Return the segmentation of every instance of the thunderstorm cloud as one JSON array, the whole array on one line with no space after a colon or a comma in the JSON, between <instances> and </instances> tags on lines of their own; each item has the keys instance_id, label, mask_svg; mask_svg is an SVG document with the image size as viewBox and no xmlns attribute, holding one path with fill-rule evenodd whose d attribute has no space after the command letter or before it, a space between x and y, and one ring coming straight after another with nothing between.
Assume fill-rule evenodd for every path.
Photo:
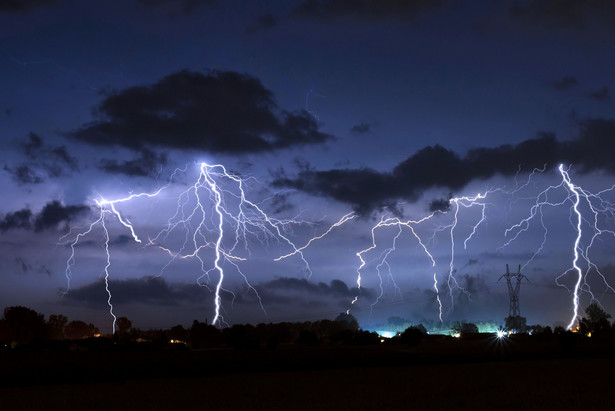
<instances>
[{"instance_id":1,"label":"thunderstorm cloud","mask_svg":"<svg viewBox=\"0 0 615 411\"><path fill-rule=\"evenodd\" d=\"M211 71L204 74L185 70L166 76L153 85L131 87L107 96L96 110L98 119L69 134L74 138L94 145L121 146L135 150L152 147L169 148L188 150L194 149L214 153L253 153L306 145L319 144L331 139L330 135L320 132L316 119L305 110L293 112L278 109L272 92L265 88L259 80L249 75L230 71Z\"/></svg>"},{"instance_id":2,"label":"thunderstorm cloud","mask_svg":"<svg viewBox=\"0 0 615 411\"><path fill-rule=\"evenodd\" d=\"M12 166L6 165L2 168L10 174L14 181L20 184L34 184L43 183L48 178L55 178L68 175L70 171L75 171L79 169L77 160L69 154L66 146L52 146L45 144L44 139L37 134L30 132L25 142L19 143L19 148L28 160L28 161Z\"/></svg>"},{"instance_id":3,"label":"thunderstorm cloud","mask_svg":"<svg viewBox=\"0 0 615 411\"><path fill-rule=\"evenodd\" d=\"M32 230L39 232L44 230L56 228L61 225L67 226L75 219L89 212L89 207L82 205L64 205L58 201L54 200L46 204L39 213L35 214L28 208L23 209L5 214L0 220L0 231L4 231L17 229L28 230Z\"/></svg>"},{"instance_id":4,"label":"thunderstorm cloud","mask_svg":"<svg viewBox=\"0 0 615 411\"><path fill-rule=\"evenodd\" d=\"M559 142L552 133L542 133L536 138L527 140L515 145L503 145L492 148L476 148L468 151L464 157L439 145L425 147L397 165L389 172L380 172L369 168L351 169L336 169L321 171L309 169L300 170L295 178L289 177L283 173L276 176L274 184L280 187L290 187L315 195L329 198L352 205L359 213L367 213L391 204L398 200L416 201L424 191L433 188L442 188L458 190L474 180L484 180L497 175L513 175L521 164L524 169L541 168L546 164L550 168L562 163L573 164L578 171L584 173L599 170L615 173L615 163L611 158L615 148L615 120L596 118L582 121L580 136L574 140ZM443 205L439 202L433 204L433 211Z\"/></svg>"},{"instance_id":5,"label":"thunderstorm cloud","mask_svg":"<svg viewBox=\"0 0 615 411\"><path fill-rule=\"evenodd\" d=\"M149 149L145 148L139 151L139 157L132 160L123 161L119 161L115 159L102 159L99 163L98 168L106 173L115 174L122 174L130 176L151 176L153 174L167 163L167 156L163 153L157 153Z\"/></svg>"},{"instance_id":6,"label":"thunderstorm cloud","mask_svg":"<svg viewBox=\"0 0 615 411\"><path fill-rule=\"evenodd\" d=\"M187 303L201 303L212 297L211 290L196 284L170 283L162 277L148 277L118 280L114 279L109 279L109 288L112 292L113 302L118 304L135 303L175 306ZM271 304L292 306L303 303L308 304L316 300L338 301L339 304L347 304L349 299L359 294L357 288L349 288L342 280L332 280L329 284L323 283L314 283L304 279L282 277L271 281L255 284L254 287L258 292L261 302L266 305ZM71 303L85 304L91 306L103 306L107 304L107 294L104 281L97 281L72 290L64 297ZM246 304L251 307L258 302L256 294L247 290L237 293L233 301L234 305ZM363 297L368 298L373 294L372 290L365 289L360 291Z\"/></svg>"}]
</instances>

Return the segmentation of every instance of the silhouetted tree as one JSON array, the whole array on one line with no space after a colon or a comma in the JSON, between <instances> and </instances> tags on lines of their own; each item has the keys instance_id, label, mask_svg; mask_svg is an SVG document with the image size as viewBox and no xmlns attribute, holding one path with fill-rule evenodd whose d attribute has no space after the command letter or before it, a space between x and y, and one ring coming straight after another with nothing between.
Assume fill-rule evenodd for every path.
<instances>
[{"instance_id":1,"label":"silhouetted tree","mask_svg":"<svg viewBox=\"0 0 615 411\"><path fill-rule=\"evenodd\" d=\"M167 334L169 339L182 341L185 342L189 340L190 338L190 334L189 330L187 330L181 325L176 325L169 330Z\"/></svg>"},{"instance_id":2,"label":"silhouetted tree","mask_svg":"<svg viewBox=\"0 0 615 411\"><path fill-rule=\"evenodd\" d=\"M459 322L459 321L454 324L452 328L453 330L461 335L466 334L478 333L479 332L478 328L474 323L464 322Z\"/></svg>"},{"instance_id":3,"label":"silhouetted tree","mask_svg":"<svg viewBox=\"0 0 615 411\"><path fill-rule=\"evenodd\" d=\"M189 332L192 348L202 348L216 346L220 344L221 337L220 332L215 326L210 325L194 320Z\"/></svg>"},{"instance_id":4,"label":"silhouetted tree","mask_svg":"<svg viewBox=\"0 0 615 411\"><path fill-rule=\"evenodd\" d=\"M128 318L124 317L119 317L116 321L117 333L119 338L122 339L126 339L132 327L132 323Z\"/></svg>"},{"instance_id":5,"label":"silhouetted tree","mask_svg":"<svg viewBox=\"0 0 615 411\"><path fill-rule=\"evenodd\" d=\"M274 349L280 344L284 343L288 344L293 342L298 336L296 337L291 323L283 322L284 323L269 324L267 330L268 334L267 341L267 345L269 349Z\"/></svg>"},{"instance_id":6,"label":"silhouetted tree","mask_svg":"<svg viewBox=\"0 0 615 411\"><path fill-rule=\"evenodd\" d=\"M69 322L65 329L66 338L72 340L77 339L81 339L91 337L95 334L99 332L97 327L92 324L88 324L82 321L77 320Z\"/></svg>"},{"instance_id":7,"label":"silhouetted tree","mask_svg":"<svg viewBox=\"0 0 615 411\"><path fill-rule=\"evenodd\" d=\"M28 343L34 340L44 338L46 324L43 315L29 308L21 306L6 307L4 311L4 316L10 340L20 344Z\"/></svg>"},{"instance_id":8,"label":"silhouetted tree","mask_svg":"<svg viewBox=\"0 0 615 411\"><path fill-rule=\"evenodd\" d=\"M340 313L335 319L341 326L343 329L347 329L355 331L359 329L359 325L357 320L356 319L352 314L346 313Z\"/></svg>"},{"instance_id":9,"label":"silhouetted tree","mask_svg":"<svg viewBox=\"0 0 615 411\"><path fill-rule=\"evenodd\" d=\"M380 343L381 338L376 332L372 332L364 330L359 330L354 334L353 343L357 345L375 345Z\"/></svg>"},{"instance_id":10,"label":"silhouetted tree","mask_svg":"<svg viewBox=\"0 0 615 411\"><path fill-rule=\"evenodd\" d=\"M67 316L61 315L51 314L47 323L47 338L54 340L61 340L65 338L65 331L68 321Z\"/></svg>"},{"instance_id":11,"label":"silhouetted tree","mask_svg":"<svg viewBox=\"0 0 615 411\"><path fill-rule=\"evenodd\" d=\"M601 336L611 331L611 325L609 321L611 315L602 309L598 303L594 302L589 305L585 310L587 318L582 318L579 323L580 331L582 335L587 335L590 333L594 336Z\"/></svg>"},{"instance_id":12,"label":"silhouetted tree","mask_svg":"<svg viewBox=\"0 0 615 411\"><path fill-rule=\"evenodd\" d=\"M313 346L318 344L319 340L318 335L314 332L310 330L305 329L300 332L299 337L297 340L297 344L309 346Z\"/></svg>"},{"instance_id":13,"label":"silhouetted tree","mask_svg":"<svg viewBox=\"0 0 615 411\"><path fill-rule=\"evenodd\" d=\"M256 330L254 326L248 324L246 325L242 325L236 324L229 328L223 330L223 334L225 337L227 345L232 348L239 349L256 349L260 348L260 342L256 335Z\"/></svg>"},{"instance_id":14,"label":"silhouetted tree","mask_svg":"<svg viewBox=\"0 0 615 411\"><path fill-rule=\"evenodd\" d=\"M11 342L10 338L10 334L6 320L2 319L0 319L0 343L2 343L7 344Z\"/></svg>"},{"instance_id":15,"label":"silhouetted tree","mask_svg":"<svg viewBox=\"0 0 615 411\"><path fill-rule=\"evenodd\" d=\"M412 346L415 346L419 344L422 338L426 335L426 331L424 326L422 326L422 329L417 326L411 326L402 332L400 336L400 341L405 344Z\"/></svg>"}]
</instances>

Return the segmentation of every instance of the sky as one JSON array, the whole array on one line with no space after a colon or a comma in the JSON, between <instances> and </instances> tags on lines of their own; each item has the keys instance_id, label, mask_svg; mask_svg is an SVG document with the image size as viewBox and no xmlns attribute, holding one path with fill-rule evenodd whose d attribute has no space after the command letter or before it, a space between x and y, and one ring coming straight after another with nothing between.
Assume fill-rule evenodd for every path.
<instances>
[{"instance_id":1,"label":"sky","mask_svg":"<svg viewBox=\"0 0 615 411\"><path fill-rule=\"evenodd\" d=\"M366 329L395 316L414 321L503 321L509 312L506 265L525 274L519 305L529 324L568 325L594 298L615 315L613 246L615 119L611 94L615 84L615 11L606 0L537 0L492 2L477 0L299 0L295 1L141 0L95 2L72 0L13 0L0 4L0 183L4 189L0 208L0 303L28 306L46 315L61 313L111 331L114 316L126 316L139 328L157 328L208 320L222 326L245 322L312 321L350 311Z\"/></svg>"}]
</instances>

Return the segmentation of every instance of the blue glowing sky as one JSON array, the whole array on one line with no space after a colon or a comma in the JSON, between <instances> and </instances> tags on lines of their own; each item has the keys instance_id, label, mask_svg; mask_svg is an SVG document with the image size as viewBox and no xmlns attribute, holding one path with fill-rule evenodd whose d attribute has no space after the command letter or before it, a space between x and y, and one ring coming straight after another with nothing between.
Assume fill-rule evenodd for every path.
<instances>
[{"instance_id":1,"label":"blue glowing sky","mask_svg":"<svg viewBox=\"0 0 615 411\"><path fill-rule=\"evenodd\" d=\"M431 263L410 231L404 230L388 260L393 277L384 276L379 304L372 306L381 291L376 268L399 228L377 230L378 248L369 253L362 274L363 295L352 308L359 262L356 253L371 245L371 227L385 215L419 220L448 199L502 187L509 193L495 192L486 199L486 219L464 249L463 243L481 217L481 207L461 208L451 249L450 227L454 213L439 215L416 229L434 256L441 286L449 274L452 251L454 276L470 296L455 290L453 300L444 302L444 319L501 320L508 314L506 285L497 281L508 265L525 265L542 243L544 231L538 219L506 249L505 229L528 216L539 192L562 181L557 165L565 163L574 182L595 193L613 186L615 123L611 93L615 85L615 13L601 2L540 0L490 2L477 0L372 1L315 0L301 1L139 0L96 2L62 0L16 0L0 7L0 123L3 200L0 206L0 300L6 305L26 305L47 314L59 313L97 323L104 331L111 326L100 278L105 264L103 233L98 227L77 246L70 293L66 294L65 266L71 250L59 240L73 227L82 227L97 218L94 199L116 199L141 191L152 192L168 182L174 169L188 167L174 178L163 199L129 202L119 207L143 238L157 234L178 207L171 197L195 182L199 162L222 165L248 179L248 196L275 218L311 221L311 225L295 226L290 236L299 247L350 211L360 215L304 251L313 275L308 277L301 259L272 260L289 250L275 243L251 242L252 251L240 268L261 296L267 315L238 273L229 275L224 298L225 319L230 323L331 318L351 307L362 325L382 322L394 315L417 321L438 319ZM172 262L158 249L133 242L127 229L108 215L112 261L110 276L116 311L144 329L213 318L212 293L195 284L201 268L191 262ZM521 310L531 324L567 324L572 314L571 294L554 279L571 267L575 235L570 198L562 207L544 207L543 221L549 233L543 252L523 268L531 283L522 287ZM607 279L615 274L612 256L615 239L608 233L597 238L589 256ZM615 314L614 295L592 270L587 281L606 308ZM563 201L571 193L562 188L551 193L548 201ZM176 232L164 244L177 250L184 240ZM600 214L601 228L612 228L613 214ZM584 225L588 228L594 216L586 205ZM574 282L570 273L561 280L569 288ZM202 259L211 266L213 256L205 251ZM615 195L607 191L602 197L613 204ZM581 306L589 304L589 293L583 293ZM528 180L532 169L547 167ZM592 235L581 238L586 247Z\"/></svg>"}]
</instances>

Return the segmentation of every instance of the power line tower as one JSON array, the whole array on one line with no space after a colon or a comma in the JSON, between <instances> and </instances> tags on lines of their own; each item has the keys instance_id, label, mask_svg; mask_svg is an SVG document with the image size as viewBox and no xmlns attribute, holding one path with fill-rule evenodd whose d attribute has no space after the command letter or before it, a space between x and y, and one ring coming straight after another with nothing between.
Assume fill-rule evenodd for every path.
<instances>
[{"instance_id":1,"label":"power line tower","mask_svg":"<svg viewBox=\"0 0 615 411\"><path fill-rule=\"evenodd\" d=\"M510 273L508 264L506 264L506 273L502 275L498 281L505 277L508 287L510 300L509 311L509 318L515 318L520 317L519 300L519 296L521 284L522 280L524 279L529 282L528 278L520 272L520 264L517 273ZM514 286L513 284L513 280L516 279Z\"/></svg>"}]
</instances>

